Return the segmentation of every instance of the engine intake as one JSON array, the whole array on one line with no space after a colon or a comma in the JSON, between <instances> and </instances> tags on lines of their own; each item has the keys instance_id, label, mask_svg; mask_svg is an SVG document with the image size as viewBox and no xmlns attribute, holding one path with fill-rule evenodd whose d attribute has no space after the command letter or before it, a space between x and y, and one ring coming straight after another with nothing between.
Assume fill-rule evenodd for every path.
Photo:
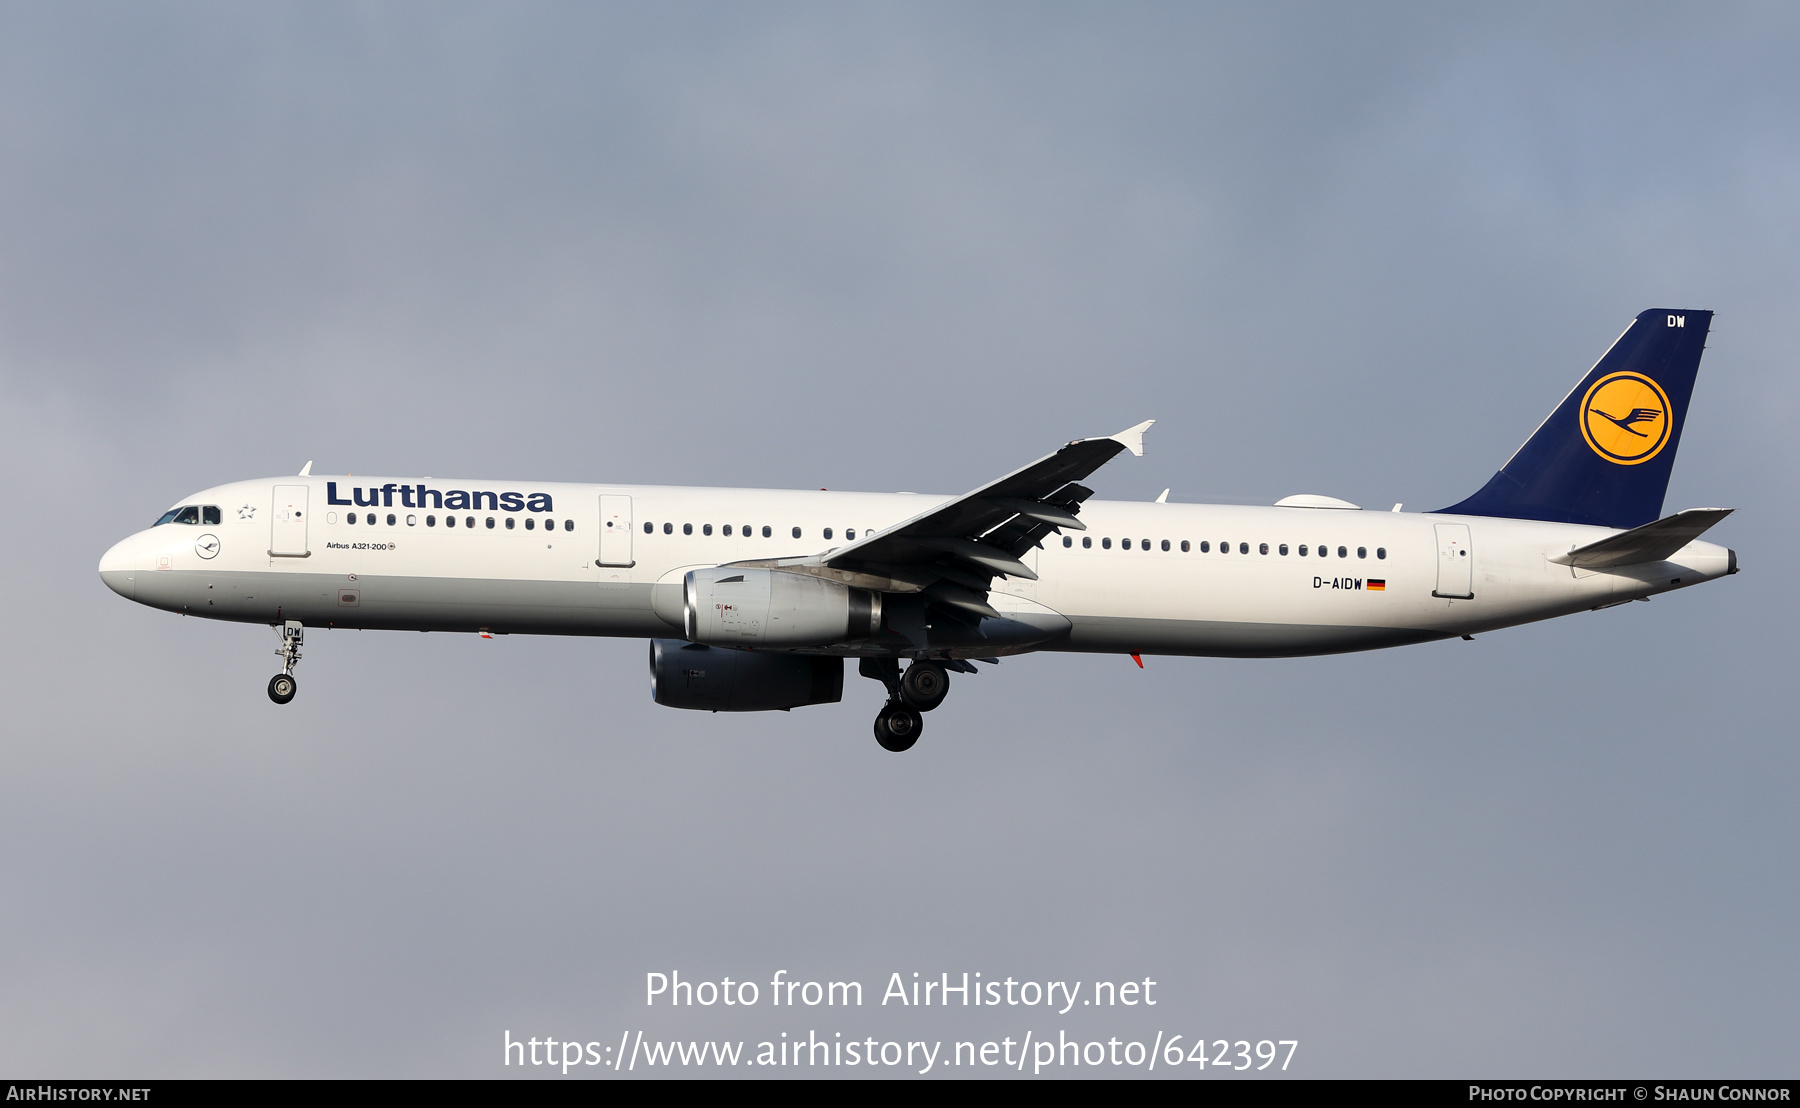
<instances>
[{"instance_id":1,"label":"engine intake","mask_svg":"<svg viewBox=\"0 0 1800 1108\"><path fill-rule=\"evenodd\" d=\"M737 712L778 710L841 701L843 682L842 658L754 652L714 647L678 640L654 639L650 648L653 700L659 705L687 709Z\"/></svg>"},{"instance_id":2,"label":"engine intake","mask_svg":"<svg viewBox=\"0 0 1800 1108\"><path fill-rule=\"evenodd\" d=\"M795 647L823 645L864 638L879 632L882 619L881 594L817 576L767 569L722 567L690 571L684 579L684 630L690 641L714 645Z\"/></svg>"}]
</instances>

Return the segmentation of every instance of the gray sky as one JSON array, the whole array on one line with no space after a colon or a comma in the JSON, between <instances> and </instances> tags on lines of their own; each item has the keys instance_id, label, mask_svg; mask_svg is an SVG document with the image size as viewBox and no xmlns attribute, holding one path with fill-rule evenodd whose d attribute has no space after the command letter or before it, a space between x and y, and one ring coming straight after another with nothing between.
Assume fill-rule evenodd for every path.
<instances>
[{"instance_id":1,"label":"gray sky","mask_svg":"<svg viewBox=\"0 0 1800 1108\"><path fill-rule=\"evenodd\" d=\"M946 1040L1038 1035L1300 1039L1300 1076L1793 1075L1800 989L1792 684L1796 603L1777 570L1793 548L1800 235L1800 17L1791 6L997 5L9 5L0 6L0 420L10 628L0 650L0 1072L37 1075L501 1076L501 1033L615 1042L622 1031L755 1041L787 1033ZM1641 308L1718 310L1667 507L1738 506L1713 536L1739 550L1744 574L1696 591L1479 638L1351 657L1262 661L1024 657L960 682L909 755L886 755L868 733L880 689L852 676L843 704L760 716L693 715L649 703L642 643L315 632L291 707L268 704L272 635L133 607L100 585L98 555L191 490L242 477L324 471L960 492L1079 436L1157 417L1147 453L1098 473L1100 496L1263 503L1300 491L1429 510L1478 488ZM1156 1010L903 1012L874 1002L893 971L1042 980L1157 979ZM852 1013L644 1009L646 971L695 977L860 979L872 995Z\"/></svg>"}]
</instances>

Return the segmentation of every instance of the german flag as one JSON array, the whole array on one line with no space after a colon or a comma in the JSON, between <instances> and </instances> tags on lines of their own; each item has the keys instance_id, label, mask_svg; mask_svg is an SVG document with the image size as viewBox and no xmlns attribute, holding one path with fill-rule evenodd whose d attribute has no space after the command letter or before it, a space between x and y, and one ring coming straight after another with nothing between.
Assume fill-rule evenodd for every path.
<instances>
[{"instance_id":1,"label":"german flag","mask_svg":"<svg viewBox=\"0 0 1800 1108\"><path fill-rule=\"evenodd\" d=\"M1385 579L1367 579L1365 588L1369 591L1385 591Z\"/></svg>"}]
</instances>

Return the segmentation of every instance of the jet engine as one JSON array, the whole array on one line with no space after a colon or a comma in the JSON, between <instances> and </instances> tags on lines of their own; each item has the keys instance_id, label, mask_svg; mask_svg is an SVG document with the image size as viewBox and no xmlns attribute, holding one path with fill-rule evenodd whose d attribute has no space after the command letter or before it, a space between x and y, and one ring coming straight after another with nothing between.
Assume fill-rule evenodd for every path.
<instances>
[{"instance_id":1,"label":"jet engine","mask_svg":"<svg viewBox=\"0 0 1800 1108\"><path fill-rule=\"evenodd\" d=\"M655 639L650 648L653 699L657 704L677 708L734 712L780 710L841 700L843 684L842 658L761 652L714 647L678 640Z\"/></svg>"},{"instance_id":2,"label":"jet engine","mask_svg":"<svg viewBox=\"0 0 1800 1108\"><path fill-rule=\"evenodd\" d=\"M714 645L792 647L817 646L862 638L878 633L882 622L881 594L812 575L766 569L722 567L690 571L684 579L684 630L690 641Z\"/></svg>"}]
</instances>

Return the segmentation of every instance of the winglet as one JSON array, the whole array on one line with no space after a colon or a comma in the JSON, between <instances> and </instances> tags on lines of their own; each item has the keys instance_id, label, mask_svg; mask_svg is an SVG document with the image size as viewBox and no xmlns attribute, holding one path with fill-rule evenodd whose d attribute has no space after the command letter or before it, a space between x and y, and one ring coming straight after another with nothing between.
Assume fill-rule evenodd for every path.
<instances>
[{"instance_id":1,"label":"winglet","mask_svg":"<svg viewBox=\"0 0 1800 1108\"><path fill-rule=\"evenodd\" d=\"M1145 432L1157 421L1153 419L1141 423L1109 437L1123 445L1135 456L1142 456L1144 452L1143 440Z\"/></svg>"},{"instance_id":2,"label":"winglet","mask_svg":"<svg viewBox=\"0 0 1800 1108\"><path fill-rule=\"evenodd\" d=\"M313 461L309 460L298 473L298 476L310 476L310 471Z\"/></svg>"},{"instance_id":3,"label":"winglet","mask_svg":"<svg viewBox=\"0 0 1800 1108\"><path fill-rule=\"evenodd\" d=\"M1165 488L1160 495L1156 498L1155 503L1162 504L1166 504L1169 495L1172 490L1171 488Z\"/></svg>"}]
</instances>

